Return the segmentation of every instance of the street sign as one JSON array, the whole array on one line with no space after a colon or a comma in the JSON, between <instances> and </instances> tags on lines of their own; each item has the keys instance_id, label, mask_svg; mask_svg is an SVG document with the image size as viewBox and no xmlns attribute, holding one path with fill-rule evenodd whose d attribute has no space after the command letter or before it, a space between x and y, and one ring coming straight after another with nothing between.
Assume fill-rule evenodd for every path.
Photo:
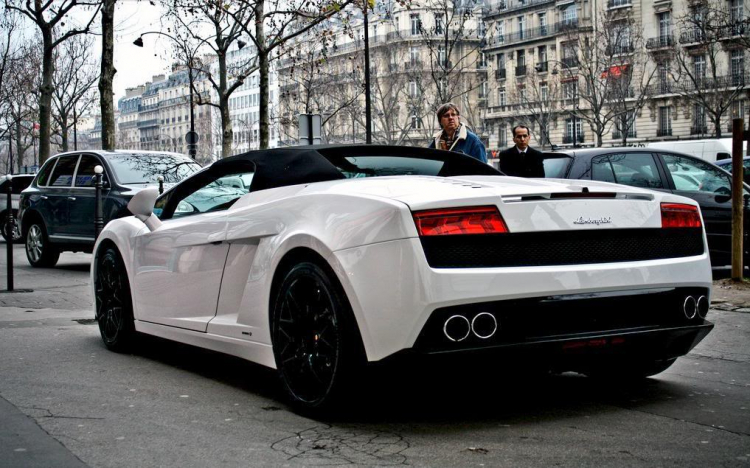
<instances>
[{"instance_id":1,"label":"street sign","mask_svg":"<svg viewBox=\"0 0 750 468\"><path fill-rule=\"evenodd\" d=\"M322 136L322 118L320 114L300 114L298 117L299 143L301 145L310 145L321 144L323 143Z\"/></svg>"},{"instance_id":2,"label":"street sign","mask_svg":"<svg viewBox=\"0 0 750 468\"><path fill-rule=\"evenodd\" d=\"M197 144L199 140L199 135L197 132L193 131L188 131L185 136L185 140L187 144L194 145L192 144Z\"/></svg>"}]
</instances>

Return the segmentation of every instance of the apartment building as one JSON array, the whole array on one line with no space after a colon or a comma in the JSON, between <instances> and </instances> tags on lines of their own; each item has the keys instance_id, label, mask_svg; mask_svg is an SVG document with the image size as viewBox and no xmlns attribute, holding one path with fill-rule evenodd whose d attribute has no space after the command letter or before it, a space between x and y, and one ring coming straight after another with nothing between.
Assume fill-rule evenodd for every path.
<instances>
[{"instance_id":1,"label":"apartment building","mask_svg":"<svg viewBox=\"0 0 750 468\"><path fill-rule=\"evenodd\" d=\"M484 133L481 111L486 102L487 89L485 64L479 51L481 36L481 5L474 2L462 2L427 0L411 3L408 9L395 2L378 2L368 16L371 112L372 143L426 145L439 128L435 115L436 110L443 102L455 102L461 110L464 122L482 137ZM299 114L321 114L324 124L324 137L330 143L360 143L366 140L365 95L364 17L361 11L353 10L354 18L349 22L330 21L300 38L296 52L280 61L277 69L280 83L280 108L281 144L296 144L298 136L297 125Z\"/></svg>"},{"instance_id":2,"label":"apartment building","mask_svg":"<svg viewBox=\"0 0 750 468\"><path fill-rule=\"evenodd\" d=\"M142 85L135 87L126 89L126 95L118 101L119 118L116 120L117 136L116 140L117 142L116 147L119 149L130 149L137 150L141 148L140 133L138 126L139 113L139 109L141 102L141 97L146 89L146 85Z\"/></svg>"},{"instance_id":3,"label":"apartment building","mask_svg":"<svg viewBox=\"0 0 750 468\"><path fill-rule=\"evenodd\" d=\"M489 149L502 149L512 144L511 127L520 124L531 126L533 145L548 147L641 144L656 140L683 138L706 138L717 134L716 124L720 119L720 130L726 133L732 117L747 117L748 80L746 61L747 0L598 0L493 0L487 6L484 17L487 31L483 49L489 65L489 103L484 117L489 133Z\"/></svg>"}]
</instances>

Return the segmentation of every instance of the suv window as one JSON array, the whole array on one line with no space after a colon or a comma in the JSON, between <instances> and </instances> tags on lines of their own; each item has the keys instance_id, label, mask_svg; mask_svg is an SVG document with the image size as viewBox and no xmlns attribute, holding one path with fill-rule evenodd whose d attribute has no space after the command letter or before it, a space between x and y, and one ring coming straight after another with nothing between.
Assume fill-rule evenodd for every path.
<instances>
[{"instance_id":1,"label":"suv window","mask_svg":"<svg viewBox=\"0 0 750 468\"><path fill-rule=\"evenodd\" d=\"M43 186L47 185L47 182L54 166L55 166L56 160L50 160L45 164L43 165L37 177L37 186Z\"/></svg>"},{"instance_id":2,"label":"suv window","mask_svg":"<svg viewBox=\"0 0 750 468\"><path fill-rule=\"evenodd\" d=\"M95 187L95 173L94 168L98 165L104 166L96 157L89 155L82 155L76 174L75 187ZM103 175L103 180L107 180L106 171Z\"/></svg>"},{"instance_id":3,"label":"suv window","mask_svg":"<svg viewBox=\"0 0 750 468\"><path fill-rule=\"evenodd\" d=\"M727 195L731 195L731 185L729 177L724 173L706 162L672 154L663 154L662 156L672 177L676 190L684 191L705 192Z\"/></svg>"},{"instance_id":4,"label":"suv window","mask_svg":"<svg viewBox=\"0 0 750 468\"><path fill-rule=\"evenodd\" d=\"M68 187L72 185L73 177L78 159L78 156L64 156L59 158L51 177L49 185L59 187Z\"/></svg>"},{"instance_id":5,"label":"suv window","mask_svg":"<svg viewBox=\"0 0 750 468\"><path fill-rule=\"evenodd\" d=\"M652 189L659 188L664 188L664 186L657 168L656 161L651 153L616 153L592 158L592 179L618 183L636 187Z\"/></svg>"}]
</instances>

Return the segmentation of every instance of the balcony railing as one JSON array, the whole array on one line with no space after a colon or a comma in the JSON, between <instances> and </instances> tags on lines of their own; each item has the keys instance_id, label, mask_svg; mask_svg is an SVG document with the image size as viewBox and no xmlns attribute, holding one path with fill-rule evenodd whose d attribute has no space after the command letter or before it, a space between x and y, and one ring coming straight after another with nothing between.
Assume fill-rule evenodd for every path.
<instances>
[{"instance_id":1,"label":"balcony railing","mask_svg":"<svg viewBox=\"0 0 750 468\"><path fill-rule=\"evenodd\" d=\"M607 5L607 7L611 9L612 8L621 7L632 6L632 0L608 0Z\"/></svg>"},{"instance_id":2,"label":"balcony railing","mask_svg":"<svg viewBox=\"0 0 750 468\"><path fill-rule=\"evenodd\" d=\"M570 144L574 143L574 138L572 134L568 134L563 136L563 144ZM580 134L577 134L575 139L577 143L583 143L584 141L584 135L579 133Z\"/></svg>"},{"instance_id":3,"label":"balcony railing","mask_svg":"<svg viewBox=\"0 0 750 468\"><path fill-rule=\"evenodd\" d=\"M646 49L650 49L649 50L673 46L675 43L673 35L663 35L657 37L649 38L646 43Z\"/></svg>"},{"instance_id":4,"label":"balcony railing","mask_svg":"<svg viewBox=\"0 0 750 468\"><path fill-rule=\"evenodd\" d=\"M533 28L529 28L519 31L508 33L493 37L488 40L488 45L492 46L503 45L507 45L547 37L575 29L578 27L578 19L573 20L563 21L549 25Z\"/></svg>"},{"instance_id":5,"label":"balcony railing","mask_svg":"<svg viewBox=\"0 0 750 468\"><path fill-rule=\"evenodd\" d=\"M695 125L691 127L690 131L690 135L703 135L708 133L708 130L706 125Z\"/></svg>"},{"instance_id":6,"label":"balcony railing","mask_svg":"<svg viewBox=\"0 0 750 468\"><path fill-rule=\"evenodd\" d=\"M563 67L568 68L573 68L578 67L579 61L577 57L564 57L561 61Z\"/></svg>"},{"instance_id":7,"label":"balcony railing","mask_svg":"<svg viewBox=\"0 0 750 468\"><path fill-rule=\"evenodd\" d=\"M719 32L719 36L723 39L731 39L731 38L744 35L750 29L747 24L740 22L736 22L738 23L727 25L722 27Z\"/></svg>"},{"instance_id":8,"label":"balcony railing","mask_svg":"<svg viewBox=\"0 0 750 468\"><path fill-rule=\"evenodd\" d=\"M612 134L612 138L616 140L618 140L622 139L622 131L618 130L614 130ZM637 133L634 129L630 129L630 130L626 132L628 138L635 138L637 137Z\"/></svg>"},{"instance_id":9,"label":"balcony railing","mask_svg":"<svg viewBox=\"0 0 750 468\"><path fill-rule=\"evenodd\" d=\"M618 44L616 45L610 45L605 48L605 54L609 55L626 54L631 53L635 50L632 44Z\"/></svg>"},{"instance_id":10,"label":"balcony railing","mask_svg":"<svg viewBox=\"0 0 750 468\"><path fill-rule=\"evenodd\" d=\"M556 0L500 0L500 1L491 3L489 13L490 15L497 14L504 14L504 13L549 3L552 3Z\"/></svg>"},{"instance_id":11,"label":"balcony railing","mask_svg":"<svg viewBox=\"0 0 750 468\"><path fill-rule=\"evenodd\" d=\"M526 75L526 70L528 68L524 65L520 65L522 66L516 66L515 69L515 75L517 76L521 76Z\"/></svg>"},{"instance_id":12,"label":"balcony railing","mask_svg":"<svg viewBox=\"0 0 750 468\"><path fill-rule=\"evenodd\" d=\"M657 137L670 136L672 136L672 128L661 128L657 129Z\"/></svg>"},{"instance_id":13,"label":"balcony railing","mask_svg":"<svg viewBox=\"0 0 750 468\"><path fill-rule=\"evenodd\" d=\"M501 69L495 70L495 78L498 79L502 79L502 80L506 79L506 69L505 68Z\"/></svg>"},{"instance_id":14,"label":"balcony railing","mask_svg":"<svg viewBox=\"0 0 750 468\"><path fill-rule=\"evenodd\" d=\"M534 68L535 68L536 72L540 73L549 71L548 70L548 63L549 62L545 61L544 62L540 62L536 64Z\"/></svg>"},{"instance_id":15,"label":"balcony railing","mask_svg":"<svg viewBox=\"0 0 750 468\"><path fill-rule=\"evenodd\" d=\"M699 29L695 29L682 32L680 36L680 44L692 44L699 43L705 41L706 37L703 31Z\"/></svg>"},{"instance_id":16,"label":"balcony railing","mask_svg":"<svg viewBox=\"0 0 750 468\"><path fill-rule=\"evenodd\" d=\"M660 82L649 86L648 90L648 94L652 95L669 94L673 94L673 83L666 81Z\"/></svg>"}]
</instances>

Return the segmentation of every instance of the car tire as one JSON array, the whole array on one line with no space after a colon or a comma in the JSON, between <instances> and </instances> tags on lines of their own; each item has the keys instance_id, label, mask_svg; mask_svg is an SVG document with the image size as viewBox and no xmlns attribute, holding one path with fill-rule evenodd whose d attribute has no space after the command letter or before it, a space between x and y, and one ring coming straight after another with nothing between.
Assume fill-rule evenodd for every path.
<instances>
[{"instance_id":1,"label":"car tire","mask_svg":"<svg viewBox=\"0 0 750 468\"><path fill-rule=\"evenodd\" d=\"M359 332L348 301L341 287L332 275L315 263L305 261L295 265L287 272L276 291L271 317L271 332L273 352L281 382L293 406L304 412L316 412L342 406L356 376L363 367L364 359Z\"/></svg>"},{"instance_id":2,"label":"car tire","mask_svg":"<svg viewBox=\"0 0 750 468\"><path fill-rule=\"evenodd\" d=\"M13 231L13 242L17 243L21 241L22 237L20 229L20 225L16 216L16 212L14 209L13 214L14 218ZM4 240L5 240L7 243L10 237L8 227L7 219L4 214L0 218L2 225L1 233Z\"/></svg>"},{"instance_id":3,"label":"car tire","mask_svg":"<svg viewBox=\"0 0 750 468\"><path fill-rule=\"evenodd\" d=\"M584 373L588 376L599 380L614 381L629 381L643 379L661 373L670 367L676 360L676 358L661 360L641 360L633 362L623 363L604 363L588 368Z\"/></svg>"},{"instance_id":4,"label":"car tire","mask_svg":"<svg viewBox=\"0 0 750 468\"><path fill-rule=\"evenodd\" d=\"M132 305L132 299L126 270L121 257L116 248L111 246L103 248L96 257L95 274L95 290L96 318L102 339L108 349L118 352L128 351L135 340L136 335Z\"/></svg>"},{"instance_id":5,"label":"car tire","mask_svg":"<svg viewBox=\"0 0 750 468\"><path fill-rule=\"evenodd\" d=\"M25 242L27 258L31 266L36 268L49 267L53 267L57 262L61 253L49 240L44 224L38 221L33 221L26 232L26 238Z\"/></svg>"}]
</instances>

